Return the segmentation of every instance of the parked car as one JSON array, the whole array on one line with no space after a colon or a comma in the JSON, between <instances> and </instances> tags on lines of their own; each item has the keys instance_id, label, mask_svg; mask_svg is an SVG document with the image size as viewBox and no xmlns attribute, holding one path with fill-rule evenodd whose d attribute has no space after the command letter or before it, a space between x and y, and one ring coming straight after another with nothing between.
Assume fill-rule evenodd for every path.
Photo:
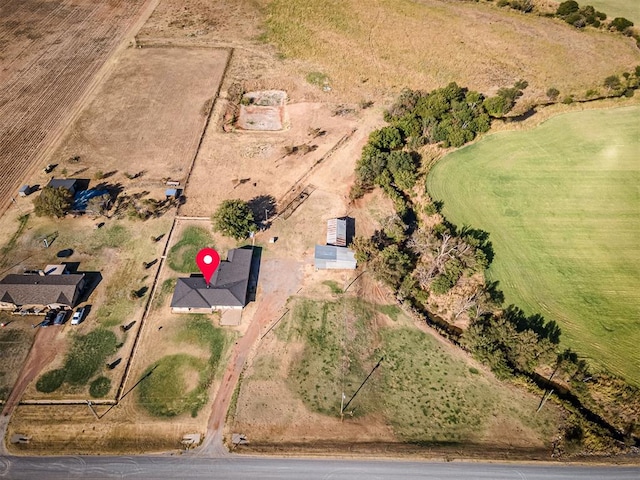
<instances>
[{"instance_id":1,"label":"parked car","mask_svg":"<svg viewBox=\"0 0 640 480\"><path fill-rule=\"evenodd\" d=\"M81 323L84 317L85 311L86 311L86 307L82 307L77 309L75 313L74 313L71 321L71 325L77 325Z\"/></svg>"},{"instance_id":2,"label":"parked car","mask_svg":"<svg viewBox=\"0 0 640 480\"><path fill-rule=\"evenodd\" d=\"M45 319L41 322L40 326L42 327L46 327L52 325L57 314L57 310L51 310L45 315Z\"/></svg>"},{"instance_id":3,"label":"parked car","mask_svg":"<svg viewBox=\"0 0 640 480\"><path fill-rule=\"evenodd\" d=\"M67 315L68 312L65 310L61 310L56 316L53 322L54 325L61 325L65 322Z\"/></svg>"}]
</instances>

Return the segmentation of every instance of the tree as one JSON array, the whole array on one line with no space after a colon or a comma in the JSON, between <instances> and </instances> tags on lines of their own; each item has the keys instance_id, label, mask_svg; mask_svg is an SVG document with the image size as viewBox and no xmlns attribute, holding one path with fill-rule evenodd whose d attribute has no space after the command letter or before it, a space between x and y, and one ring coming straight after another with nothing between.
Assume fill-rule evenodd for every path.
<instances>
[{"instance_id":1,"label":"tree","mask_svg":"<svg viewBox=\"0 0 640 480\"><path fill-rule=\"evenodd\" d=\"M73 200L73 196L69 190L63 187L45 187L37 198L33 200L36 215L60 218L60 217L64 216L71 207Z\"/></svg>"},{"instance_id":2,"label":"tree","mask_svg":"<svg viewBox=\"0 0 640 480\"><path fill-rule=\"evenodd\" d=\"M498 118L503 116L510 110L512 105L510 103L505 97L501 96L496 96L494 97L490 97L484 100L484 106L487 112L491 117Z\"/></svg>"},{"instance_id":3,"label":"tree","mask_svg":"<svg viewBox=\"0 0 640 480\"><path fill-rule=\"evenodd\" d=\"M224 200L212 217L213 225L214 230L219 232L226 236L239 240L247 238L251 232L256 232L256 226L253 214L250 209L248 203L239 199Z\"/></svg>"},{"instance_id":4,"label":"tree","mask_svg":"<svg viewBox=\"0 0 640 480\"><path fill-rule=\"evenodd\" d=\"M569 0L564 2L560 3L556 12L557 15L563 17L575 12L579 11L579 4L574 0Z\"/></svg>"},{"instance_id":5,"label":"tree","mask_svg":"<svg viewBox=\"0 0 640 480\"><path fill-rule=\"evenodd\" d=\"M371 268L376 278L384 282L396 290L399 287L405 277L409 275L411 271L411 260L409 256L398 248L398 245L392 244L381 251L376 257L371 260Z\"/></svg>"},{"instance_id":6,"label":"tree","mask_svg":"<svg viewBox=\"0 0 640 480\"><path fill-rule=\"evenodd\" d=\"M411 154L403 151L394 151L389 154L387 161L387 167L393 176L395 184L400 188L404 190L409 190L414 187L416 181L417 169L416 164Z\"/></svg>"},{"instance_id":7,"label":"tree","mask_svg":"<svg viewBox=\"0 0 640 480\"><path fill-rule=\"evenodd\" d=\"M552 101L555 101L558 97L560 93L558 89L554 87L552 87L548 89L546 93L547 97Z\"/></svg>"},{"instance_id":8,"label":"tree","mask_svg":"<svg viewBox=\"0 0 640 480\"><path fill-rule=\"evenodd\" d=\"M388 126L372 132L369 137L369 144L379 150L385 151L389 151L401 148L404 144L404 140L400 129L394 126Z\"/></svg>"},{"instance_id":9,"label":"tree","mask_svg":"<svg viewBox=\"0 0 640 480\"><path fill-rule=\"evenodd\" d=\"M616 17L611 21L610 26L614 28L618 31L620 32L624 32L627 28L634 26L633 22L623 17Z\"/></svg>"},{"instance_id":10,"label":"tree","mask_svg":"<svg viewBox=\"0 0 640 480\"><path fill-rule=\"evenodd\" d=\"M612 75L607 77L604 81L604 86L610 91L619 89L621 87L621 83L619 77L616 75Z\"/></svg>"}]
</instances>

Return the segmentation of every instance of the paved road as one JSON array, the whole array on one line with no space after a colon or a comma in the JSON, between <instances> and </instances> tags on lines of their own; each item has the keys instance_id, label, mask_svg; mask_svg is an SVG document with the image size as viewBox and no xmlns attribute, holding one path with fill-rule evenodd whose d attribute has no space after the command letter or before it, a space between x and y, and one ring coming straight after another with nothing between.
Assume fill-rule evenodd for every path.
<instances>
[{"instance_id":1,"label":"paved road","mask_svg":"<svg viewBox=\"0 0 640 480\"><path fill-rule=\"evenodd\" d=\"M191 456L173 457L142 456L138 457L108 457L104 456L84 457L0 457L0 479L20 480L103 479L146 479L150 480L199 479L284 479L308 480L321 479L339 480L344 479L401 479L456 480L460 479L497 480L566 480L570 479L589 480L638 480L640 476L640 467L608 467L543 464L518 465L514 464L413 462L398 461L260 458L232 456L220 459L209 459Z\"/></svg>"}]
</instances>

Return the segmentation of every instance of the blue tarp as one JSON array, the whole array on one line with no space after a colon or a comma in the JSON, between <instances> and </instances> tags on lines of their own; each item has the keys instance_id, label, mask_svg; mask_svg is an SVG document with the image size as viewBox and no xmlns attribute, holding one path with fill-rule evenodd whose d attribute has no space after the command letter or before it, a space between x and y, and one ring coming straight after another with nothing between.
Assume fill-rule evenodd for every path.
<instances>
[{"instance_id":1,"label":"blue tarp","mask_svg":"<svg viewBox=\"0 0 640 480\"><path fill-rule=\"evenodd\" d=\"M74 197L74 202L72 208L73 211L77 211L82 212L86 210L89 199L103 195L109 194L108 190L103 190L90 189L77 192Z\"/></svg>"}]
</instances>

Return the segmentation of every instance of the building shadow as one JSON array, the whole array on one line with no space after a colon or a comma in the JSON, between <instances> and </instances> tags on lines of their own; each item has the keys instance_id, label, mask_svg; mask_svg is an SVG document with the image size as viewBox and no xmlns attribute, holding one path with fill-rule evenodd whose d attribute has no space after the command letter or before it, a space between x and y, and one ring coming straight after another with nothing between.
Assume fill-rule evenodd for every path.
<instances>
[{"instance_id":1,"label":"building shadow","mask_svg":"<svg viewBox=\"0 0 640 480\"><path fill-rule=\"evenodd\" d=\"M251 266L249 276L249 280L247 290L247 304L256 300L256 296L259 278L261 261L262 253L262 247L258 246L246 246L242 249L252 249L252 255Z\"/></svg>"},{"instance_id":2,"label":"building shadow","mask_svg":"<svg viewBox=\"0 0 640 480\"><path fill-rule=\"evenodd\" d=\"M86 302L95 289L99 285L103 278L100 272L76 272L79 273L84 273L85 277L85 285L78 299L77 304L81 303Z\"/></svg>"}]
</instances>

